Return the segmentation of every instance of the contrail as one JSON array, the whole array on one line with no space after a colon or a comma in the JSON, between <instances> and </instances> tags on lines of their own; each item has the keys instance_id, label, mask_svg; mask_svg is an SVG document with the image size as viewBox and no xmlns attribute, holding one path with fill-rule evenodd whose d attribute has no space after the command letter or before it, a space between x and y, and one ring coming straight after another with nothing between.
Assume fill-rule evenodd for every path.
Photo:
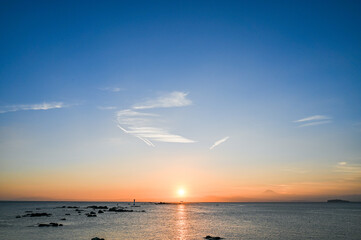
<instances>
[{"instance_id":1,"label":"contrail","mask_svg":"<svg viewBox=\"0 0 361 240\"><path fill-rule=\"evenodd\" d=\"M228 136L224 138L215 142L209 149L211 150L215 147L228 140L229 138L229 136Z\"/></svg>"}]
</instances>

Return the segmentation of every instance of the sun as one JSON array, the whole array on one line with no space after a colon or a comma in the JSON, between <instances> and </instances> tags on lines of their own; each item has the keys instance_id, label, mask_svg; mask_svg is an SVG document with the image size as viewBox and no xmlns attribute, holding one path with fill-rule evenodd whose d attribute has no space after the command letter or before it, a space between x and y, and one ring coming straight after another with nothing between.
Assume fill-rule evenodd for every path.
<instances>
[{"instance_id":1,"label":"sun","mask_svg":"<svg viewBox=\"0 0 361 240\"><path fill-rule=\"evenodd\" d=\"M184 196L185 194L185 190L183 189L179 189L178 192L179 197L180 196Z\"/></svg>"}]
</instances>

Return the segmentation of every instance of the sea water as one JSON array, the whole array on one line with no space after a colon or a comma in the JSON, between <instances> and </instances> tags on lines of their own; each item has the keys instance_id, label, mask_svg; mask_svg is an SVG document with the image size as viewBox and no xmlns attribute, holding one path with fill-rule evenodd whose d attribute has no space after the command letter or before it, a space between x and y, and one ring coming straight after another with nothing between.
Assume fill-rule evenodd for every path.
<instances>
[{"instance_id":1,"label":"sea water","mask_svg":"<svg viewBox=\"0 0 361 240\"><path fill-rule=\"evenodd\" d=\"M21 239L32 239L36 240L51 239L70 239L89 240L94 237L99 237L108 240L125 239L202 239L208 235L221 237L225 239L325 239L361 239L361 203L206 203L172 204L157 205L153 203L138 203L141 207L131 207L131 203L90 202L0 202L0 239L10 240ZM101 215L97 213L97 217L88 217L84 214L94 210L85 207L92 205L99 205L111 207L118 205L136 212L121 212L117 213L104 211ZM17 215L24 215L27 211L52 213L51 217L26 217L16 218ZM51 222L62 223L63 227L38 227L37 224ZM60 208L63 206L77 206L85 211L79 214L72 208Z\"/></svg>"}]
</instances>

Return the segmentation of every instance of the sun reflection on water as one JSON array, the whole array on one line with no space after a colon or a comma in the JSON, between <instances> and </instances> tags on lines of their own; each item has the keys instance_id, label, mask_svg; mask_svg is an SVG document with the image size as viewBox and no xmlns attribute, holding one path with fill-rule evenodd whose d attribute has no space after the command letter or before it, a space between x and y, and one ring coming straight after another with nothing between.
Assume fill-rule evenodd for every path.
<instances>
[{"instance_id":1,"label":"sun reflection on water","mask_svg":"<svg viewBox=\"0 0 361 240\"><path fill-rule=\"evenodd\" d=\"M178 238L176 238L181 240L186 239L187 233L187 215L185 207L185 204L178 204L177 211L177 226Z\"/></svg>"}]
</instances>

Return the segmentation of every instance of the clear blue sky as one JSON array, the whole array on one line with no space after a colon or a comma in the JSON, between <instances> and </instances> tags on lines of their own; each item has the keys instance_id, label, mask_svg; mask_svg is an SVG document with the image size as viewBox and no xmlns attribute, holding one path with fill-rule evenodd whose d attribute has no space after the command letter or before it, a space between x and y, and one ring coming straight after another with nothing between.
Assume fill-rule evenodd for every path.
<instances>
[{"instance_id":1,"label":"clear blue sky","mask_svg":"<svg viewBox=\"0 0 361 240\"><path fill-rule=\"evenodd\" d=\"M116 163L125 168L131 161L148 166L155 159L161 159L162 164L193 164L195 160L190 155L206 159L198 163L201 168L207 166L210 172L218 170L226 176L232 176L246 170L273 167L279 171L315 172L301 181L302 176L294 180L288 178L275 180L279 186L284 182L293 186L307 181L320 183L327 180L314 177L324 169L328 169L327 182L351 179L356 183L348 193L360 193L361 149L361 3L357 1L1 1L0 9L0 167L4 177L0 181L3 187L17 174L51 169L89 163L96 165ZM278 190L267 185L270 180L264 180L259 188ZM226 181L235 188L239 186L236 178ZM178 160L179 153L192 160ZM1 198L11 196L3 191Z\"/></svg>"}]
</instances>

